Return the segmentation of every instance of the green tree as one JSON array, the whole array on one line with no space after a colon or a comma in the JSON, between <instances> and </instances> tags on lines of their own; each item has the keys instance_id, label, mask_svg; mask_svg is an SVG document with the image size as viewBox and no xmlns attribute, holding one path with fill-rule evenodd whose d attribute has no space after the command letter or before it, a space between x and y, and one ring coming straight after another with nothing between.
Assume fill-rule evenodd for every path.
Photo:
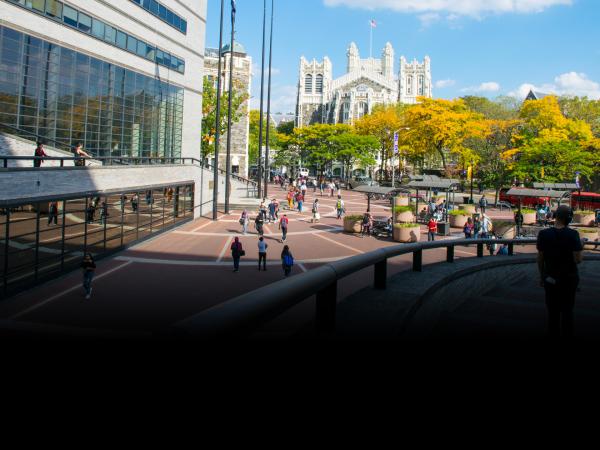
<instances>
[{"instance_id":1,"label":"green tree","mask_svg":"<svg viewBox=\"0 0 600 450\"><path fill-rule=\"evenodd\" d=\"M203 103L202 108L203 112L202 131L202 158L214 154L214 142L216 135L216 118L217 90L212 81L204 77L203 88ZM234 81L233 85L232 108L232 123L238 122L244 113L243 105L249 98L248 94L238 82ZM227 90L221 94L221 105L219 121L220 136L224 136L227 131L228 112L229 110L228 106L229 96ZM224 138L222 142L226 142Z\"/></svg>"},{"instance_id":2,"label":"green tree","mask_svg":"<svg viewBox=\"0 0 600 450\"><path fill-rule=\"evenodd\" d=\"M517 119L519 110L513 105L509 105L503 99L491 100L485 97L473 96L466 96L461 98L470 111L481 114L485 119L496 120L504 120Z\"/></svg>"},{"instance_id":3,"label":"green tree","mask_svg":"<svg viewBox=\"0 0 600 450\"><path fill-rule=\"evenodd\" d=\"M249 114L249 143L248 148L250 164L255 164L258 158L258 152L260 128L260 122L259 118L260 114L260 110L251 110ZM270 149L277 149L279 144L277 133L273 123L271 123L269 134L269 139ZM266 146L266 113L263 119L263 146Z\"/></svg>"},{"instance_id":4,"label":"green tree","mask_svg":"<svg viewBox=\"0 0 600 450\"><path fill-rule=\"evenodd\" d=\"M359 135L351 132L334 135L331 140L334 153L334 159L342 163L344 167L345 178L348 180L353 166L358 165L364 168L375 165L375 154L379 146L378 140L372 136Z\"/></svg>"},{"instance_id":5,"label":"green tree","mask_svg":"<svg viewBox=\"0 0 600 450\"><path fill-rule=\"evenodd\" d=\"M596 137L600 137L600 100L591 100L586 97L569 97L563 96L558 99L560 110L566 118L572 119L576 119L584 121L590 126L593 133Z\"/></svg>"}]
</instances>

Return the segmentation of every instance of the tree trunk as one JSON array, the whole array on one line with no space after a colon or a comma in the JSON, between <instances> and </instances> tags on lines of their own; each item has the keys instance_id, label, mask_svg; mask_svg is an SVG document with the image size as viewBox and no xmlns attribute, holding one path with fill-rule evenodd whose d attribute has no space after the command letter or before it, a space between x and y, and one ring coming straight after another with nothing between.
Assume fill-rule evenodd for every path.
<instances>
[{"instance_id":1,"label":"tree trunk","mask_svg":"<svg viewBox=\"0 0 600 450\"><path fill-rule=\"evenodd\" d=\"M441 145L437 145L437 150L440 155L441 156L444 170L445 173L447 169L446 159L443 151L443 147Z\"/></svg>"}]
</instances>

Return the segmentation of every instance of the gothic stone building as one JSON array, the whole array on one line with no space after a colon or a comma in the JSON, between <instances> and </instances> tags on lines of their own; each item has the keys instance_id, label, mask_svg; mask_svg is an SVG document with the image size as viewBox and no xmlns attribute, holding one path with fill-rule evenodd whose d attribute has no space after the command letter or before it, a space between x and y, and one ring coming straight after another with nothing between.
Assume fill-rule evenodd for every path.
<instances>
[{"instance_id":1,"label":"gothic stone building","mask_svg":"<svg viewBox=\"0 0 600 450\"><path fill-rule=\"evenodd\" d=\"M314 60L310 62L302 56L300 63L296 113L296 126L300 127L316 123L344 123L351 124L362 116L371 112L374 106L380 104L405 103L414 104L419 96L432 97L432 85L430 63L430 59L427 55L422 63L415 60L409 62L402 56L400 60L400 68L397 77L394 71L394 50L389 41L383 50L381 59L369 58L361 60L356 43L351 43L347 52L347 67L346 74L333 80L331 60L326 56L321 62Z\"/></svg>"},{"instance_id":2,"label":"gothic stone building","mask_svg":"<svg viewBox=\"0 0 600 450\"><path fill-rule=\"evenodd\" d=\"M249 99L240 106L241 116L239 120L232 125L231 136L231 172L246 177L248 173L249 115ZM252 58L246 54L244 47L236 41L234 45L233 58L233 75L234 85L250 93L252 72ZM214 83L215 89L217 85L218 59L218 49L206 48L204 63L204 76ZM223 47L222 52L221 80L222 92L227 92L229 85L230 62L232 53L229 44ZM225 170L226 166L227 132L221 137L219 149L219 167Z\"/></svg>"}]
</instances>

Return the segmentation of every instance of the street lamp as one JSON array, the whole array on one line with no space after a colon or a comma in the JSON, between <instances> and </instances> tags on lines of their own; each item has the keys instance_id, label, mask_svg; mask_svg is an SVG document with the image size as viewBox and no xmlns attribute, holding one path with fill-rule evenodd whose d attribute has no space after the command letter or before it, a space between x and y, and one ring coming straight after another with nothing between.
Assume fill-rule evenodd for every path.
<instances>
[{"instance_id":1,"label":"street lamp","mask_svg":"<svg viewBox=\"0 0 600 450\"><path fill-rule=\"evenodd\" d=\"M234 47L235 19L236 9L235 0L231 0L231 30L230 53L230 58L229 62L230 66L229 75L228 104L228 116L227 125L228 123L227 136L226 163L225 201L225 214L229 214L230 186L231 162L231 137L232 115L233 78L234 52Z\"/></svg>"},{"instance_id":2,"label":"street lamp","mask_svg":"<svg viewBox=\"0 0 600 450\"><path fill-rule=\"evenodd\" d=\"M404 130L410 130L410 128L408 127L404 127L400 128L394 132L394 146L392 158L392 188L396 187L395 186L395 159L396 155L398 152L398 132Z\"/></svg>"},{"instance_id":3,"label":"street lamp","mask_svg":"<svg viewBox=\"0 0 600 450\"><path fill-rule=\"evenodd\" d=\"M218 167L219 163L218 159L219 155L220 129L221 89L221 56L223 36L223 24L224 0L221 0L220 25L219 45L218 56L217 91L216 119L215 134L215 143L213 175L214 184L213 189L213 220L218 220L218 215L217 207L218 205Z\"/></svg>"}]
</instances>

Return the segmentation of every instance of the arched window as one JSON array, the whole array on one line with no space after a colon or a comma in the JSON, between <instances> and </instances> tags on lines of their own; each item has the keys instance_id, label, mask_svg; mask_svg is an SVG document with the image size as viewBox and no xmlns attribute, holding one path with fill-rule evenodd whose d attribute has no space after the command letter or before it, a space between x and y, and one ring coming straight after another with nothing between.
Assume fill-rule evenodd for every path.
<instances>
[{"instance_id":1,"label":"arched window","mask_svg":"<svg viewBox=\"0 0 600 450\"><path fill-rule=\"evenodd\" d=\"M305 93L312 93L313 91L313 79L312 75L308 74L305 78Z\"/></svg>"},{"instance_id":2,"label":"arched window","mask_svg":"<svg viewBox=\"0 0 600 450\"><path fill-rule=\"evenodd\" d=\"M364 102L360 102L357 106L357 115L356 113L357 119L359 119L368 114L368 103Z\"/></svg>"},{"instance_id":3,"label":"arched window","mask_svg":"<svg viewBox=\"0 0 600 450\"><path fill-rule=\"evenodd\" d=\"M341 122L344 123L348 123L350 118L349 116L350 112L350 103L346 102L342 104L341 113Z\"/></svg>"},{"instance_id":4,"label":"arched window","mask_svg":"<svg viewBox=\"0 0 600 450\"><path fill-rule=\"evenodd\" d=\"M408 76L407 79L407 84L406 93L409 95L413 94L412 93L412 86L413 80L412 76Z\"/></svg>"},{"instance_id":5,"label":"arched window","mask_svg":"<svg viewBox=\"0 0 600 450\"><path fill-rule=\"evenodd\" d=\"M316 93L323 93L323 75L319 74L316 77L315 83Z\"/></svg>"}]
</instances>

